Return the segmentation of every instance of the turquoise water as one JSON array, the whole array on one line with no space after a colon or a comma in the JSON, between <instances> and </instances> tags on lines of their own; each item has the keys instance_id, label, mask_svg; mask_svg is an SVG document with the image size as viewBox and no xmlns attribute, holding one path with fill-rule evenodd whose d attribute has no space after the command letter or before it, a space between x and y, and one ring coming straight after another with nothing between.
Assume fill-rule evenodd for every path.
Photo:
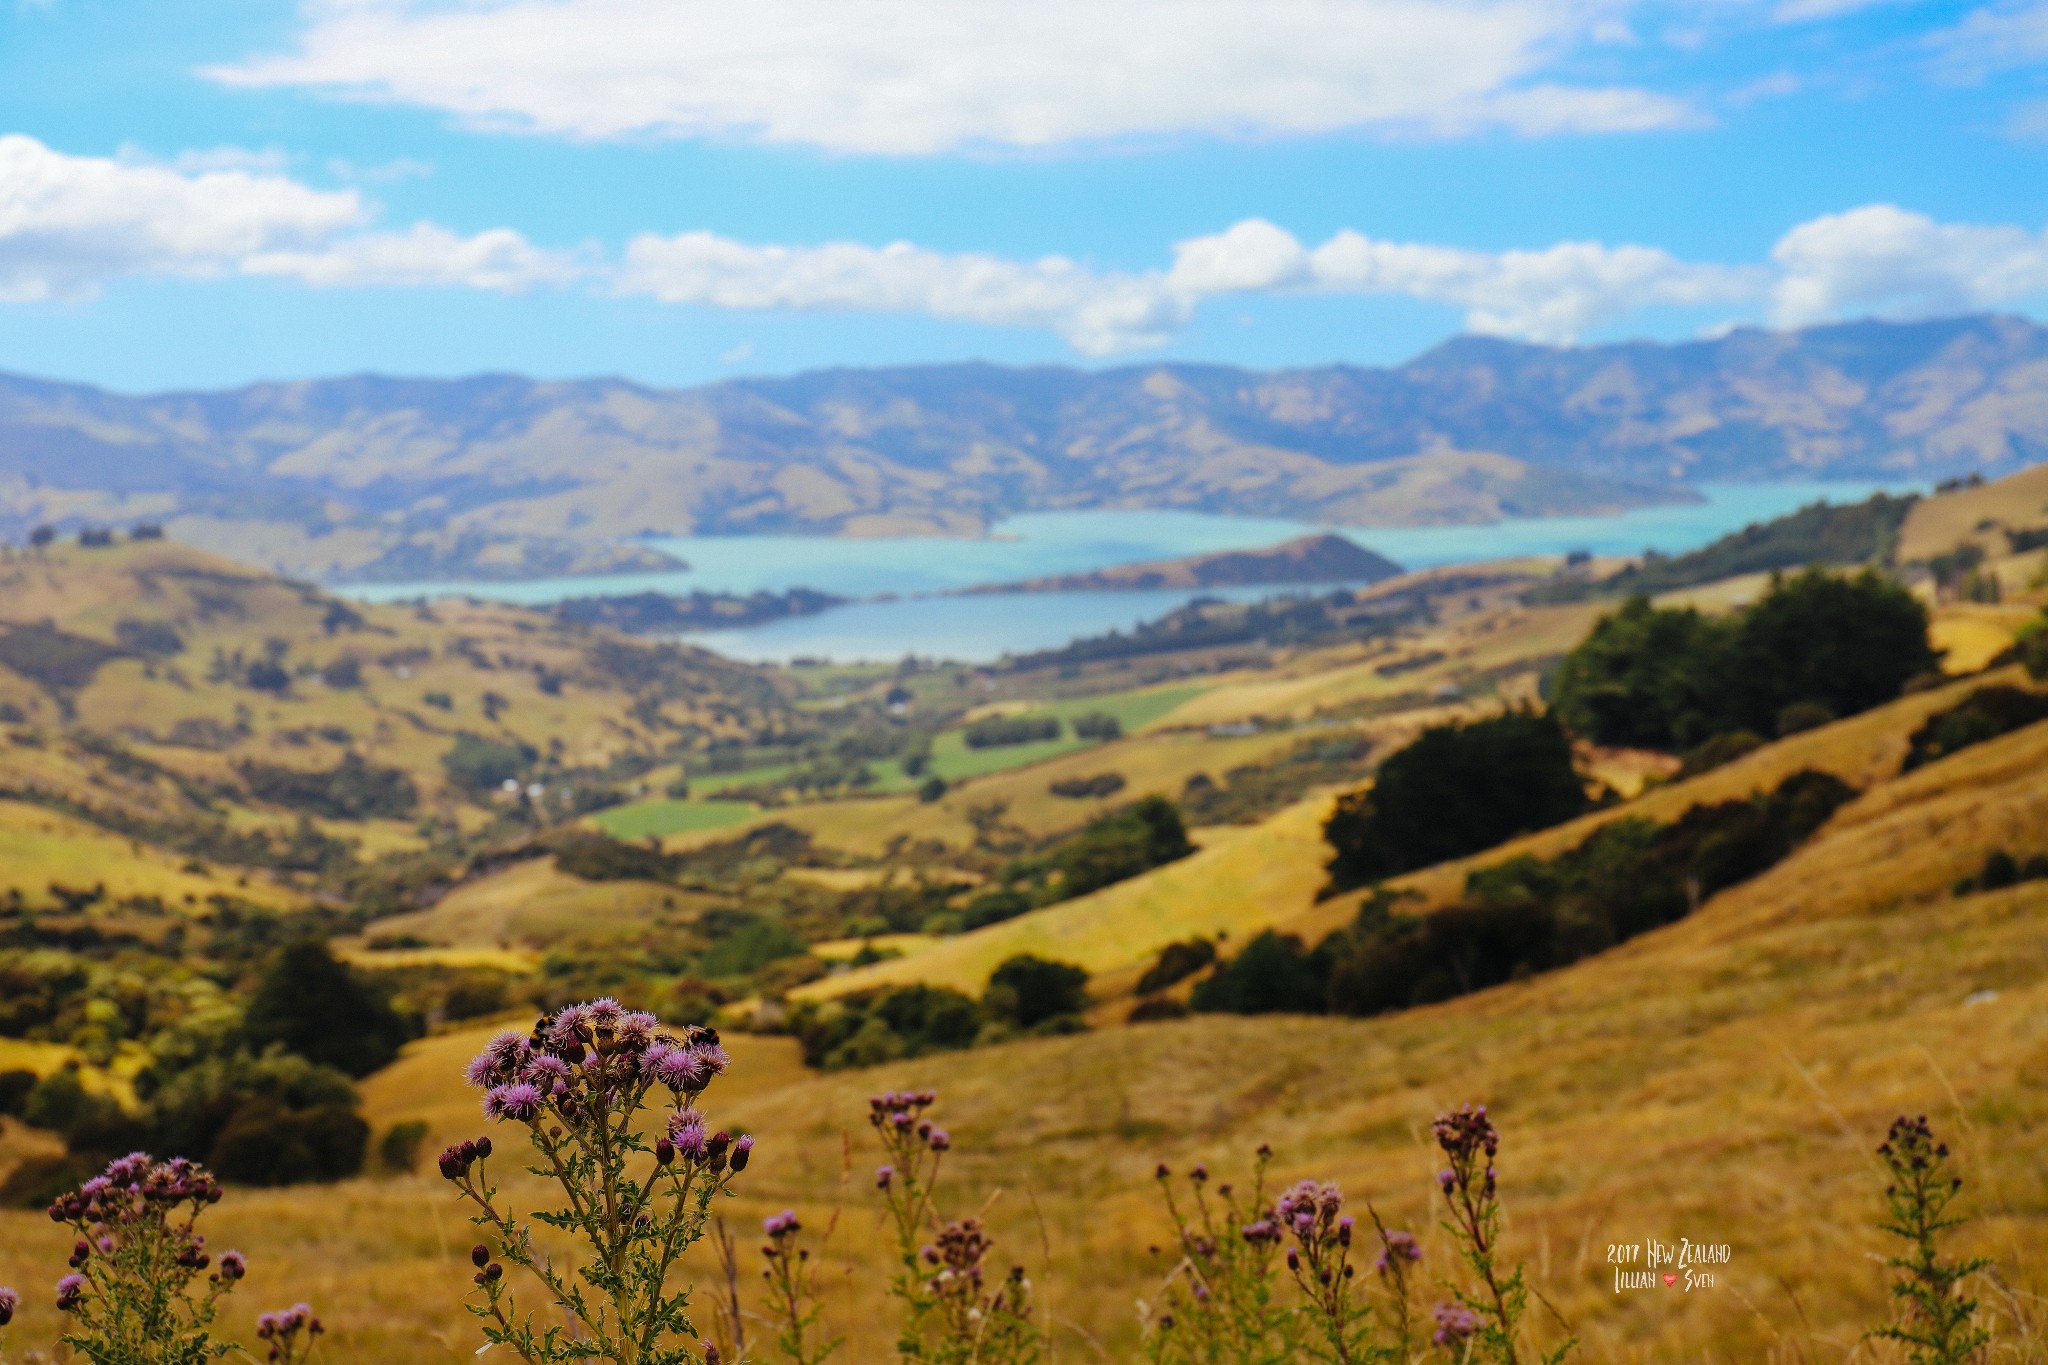
<instances>
[{"instance_id":1,"label":"turquoise water","mask_svg":"<svg viewBox=\"0 0 2048 1365\"><path fill-rule=\"evenodd\" d=\"M464 595L533 604L611 593L780 590L801 585L852 598L897 594L905 600L859 602L818 615L691 637L694 641L736 658L776 662L798 657L887 660L909 653L974 662L1047 647L1156 617L1196 596L1189 592L1060 593L961 598L909 596L1163 558L1267 545L1331 528L1409 568L1584 549L1600 554L1683 553L1752 522L1769 519L1816 501L1851 502L1904 484L1836 483L1702 485L1699 502L1644 508L1612 516L1515 519L1489 525L1385 528L1332 528L1285 520L1174 511L1094 511L1027 514L1005 521L982 539L902 538L864 540L800 536L676 537L651 542L689 562L688 570L499 583L418 583L365 585L342 589L358 599L377 601ZM1271 596L1269 588L1208 595Z\"/></svg>"}]
</instances>

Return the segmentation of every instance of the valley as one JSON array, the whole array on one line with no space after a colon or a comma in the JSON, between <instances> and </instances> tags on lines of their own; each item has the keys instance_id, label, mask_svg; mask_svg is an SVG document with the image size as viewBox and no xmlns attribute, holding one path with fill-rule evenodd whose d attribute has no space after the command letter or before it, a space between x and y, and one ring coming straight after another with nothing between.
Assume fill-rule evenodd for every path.
<instances>
[{"instance_id":1,"label":"valley","mask_svg":"<svg viewBox=\"0 0 2048 1365\"><path fill-rule=\"evenodd\" d=\"M1814 1359L1884 1314L1866 1154L1895 1112L1929 1112L1960 1152L1976 1216L1965 1238L2036 1294L2047 1196L2029 1155L2037 1139L2048 849L2038 625L2048 593L2048 496L2031 470L2007 480L1776 521L1668 562L1532 555L1185 605L1143 627L996 661L758 666L591 618L479 599L365 604L159 537L9 548L0 577L0 970L16 1010L0 1023L0 1071L31 1075L0 1135L0 1187L18 1207L114 1141L156 1141L200 1080L240 1123L333 1124L361 1135L338 1184L237 1182L216 1230L260 1265L265 1291L313 1296L348 1356L407 1365L468 1354L466 1233L423 1153L484 1130L457 1072L492 1029L597 993L721 1027L735 1064L704 1103L760 1143L734 1223L795 1206L818 1228L839 1208L825 1304L854 1361L883 1358L890 1329L865 1308L885 1273L865 1189L864 1096L901 1085L937 1088L954 1144L945 1207L984 1210L1002 1255L1027 1264L1059 1350L1130 1358L1162 1220L1146 1185L1154 1161L1238 1171L1268 1141L1280 1176L1332 1178L1421 1236L1428 1268L1449 1255L1428 1214L1430 1115L1483 1099L1501 1122L1510 1247L1595 1360ZM1659 744L1617 740L1612 710L1557 736L1569 814L1351 885L1337 873L1334 811L1392 801L1399 756L1431 740L1572 714L1641 677L1588 650L1651 571L1668 575L1646 610L1731 653L1804 591L1913 617L1922 639L1863 700L1839 663L1779 696L1707 698L1730 716ZM1776 792L1825 796L1765 851L1591 947L1556 934L1614 890L1516 891L1574 877L1587 849L1619 849L1631 889L1663 896L1656 831L1740 826ZM386 1050L289 1061L329 1069L321 1109L263 1090L284 1060L237 1043L287 944L316 941ZM1680 1233L1731 1245L1730 1294L1617 1299L1599 1254L1606 1241ZM1481 957L1534 914L1556 942L1449 979L1431 975L1436 931L1460 924ZM1022 957L1077 968L1083 988L1049 1015L988 987ZM40 1213L0 1211L0 1282L33 1283L51 1234ZM1355 977L1406 952L1397 997ZM30 1333L55 1322L40 1300L21 1313Z\"/></svg>"}]
</instances>

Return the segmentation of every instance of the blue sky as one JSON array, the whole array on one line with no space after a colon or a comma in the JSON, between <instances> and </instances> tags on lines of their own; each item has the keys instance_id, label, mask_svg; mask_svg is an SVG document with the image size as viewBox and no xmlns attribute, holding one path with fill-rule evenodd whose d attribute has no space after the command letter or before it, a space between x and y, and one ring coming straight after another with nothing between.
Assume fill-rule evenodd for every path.
<instances>
[{"instance_id":1,"label":"blue sky","mask_svg":"<svg viewBox=\"0 0 2048 1365\"><path fill-rule=\"evenodd\" d=\"M350 372L620 374L664 384L829 365L965 360L1098 365L1167 358L1268 366L1396 362L1464 329L1555 343L1986 309L2041 313L2048 289L2048 0L1932 4L1807 0L722 0L179 0L0 0L0 368L143 390Z\"/></svg>"}]
</instances>

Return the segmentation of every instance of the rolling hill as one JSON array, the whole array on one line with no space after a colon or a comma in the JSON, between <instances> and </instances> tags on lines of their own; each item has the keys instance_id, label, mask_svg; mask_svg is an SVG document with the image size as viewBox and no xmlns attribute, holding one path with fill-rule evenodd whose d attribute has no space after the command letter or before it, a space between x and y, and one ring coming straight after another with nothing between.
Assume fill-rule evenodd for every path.
<instances>
[{"instance_id":1,"label":"rolling hill","mask_svg":"<svg viewBox=\"0 0 2048 1365\"><path fill-rule=\"evenodd\" d=\"M622 538L645 532L975 533L1008 513L1056 508L1180 508L1287 516L1343 524L1422 524L1614 509L1682 496L1685 481L1781 478L1926 478L2009 471L2048 450L2040 394L2048 379L2048 330L2016 318L1980 317L1912 324L1860 323L1782 334L1746 330L1708 341L1554 349L1468 336L1390 370L1344 366L1266 374L1211 366L1151 365L1091 372L970 365L810 374L666 391L615 380L542 382L502 375L443 381L359 377L141 397L24 378L0 378L0 530L20 534L36 523L167 521L177 537L302 575L321 577L509 576L651 566L662 557Z\"/></svg>"},{"instance_id":2,"label":"rolling hill","mask_svg":"<svg viewBox=\"0 0 2048 1365\"><path fill-rule=\"evenodd\" d=\"M892 1319L874 1309L888 1270L863 1180L865 1095L898 1085L933 1086L955 1143L941 1195L947 1212L982 1211L1006 1262L1026 1263L1062 1354L1132 1358L1135 1300L1151 1293L1158 1271L1143 1249L1164 1230L1149 1178L1153 1162L1204 1162L1233 1177L1260 1141L1277 1150L1279 1178L1328 1177L1422 1239L1428 1281L1452 1274L1431 1211L1430 1115L1469 1099L1488 1102L1506 1135L1498 1166L1510 1213L1506 1246L1597 1361L1829 1359L1886 1315L1872 1150L1893 1114L1926 1112L1958 1152L1971 1223L1961 1245L1999 1259L1998 1310L2043 1289L2048 1222L2038 1167L2048 992L2040 971L2048 881L1959 894L1953 884L1995 849L2036 852L2048 823L2048 728L2037 725L1895 777L1897 749L1929 700L1917 697L1770 748L1713 780L1733 790L1781 766L1833 760L1871 785L1791 858L1680 922L1566 969L1449 1002L1372 1020L1213 1017L1026 1042L849 1073L805 1075L784 1039L734 1038L735 1071L705 1098L717 1121L755 1134L759 1146L733 1221L794 1206L819 1230L841 1209L825 1258L828 1314L857 1362L884 1358ZM349 1357L405 1365L467 1356L475 1332L456 1304L468 1281L467 1236L442 1182L430 1175L358 1180L324 1192L236 1190L214 1217L216 1238L249 1252L263 1299L311 1296ZM426 1122L432 1146L482 1130L457 1070L488 1028L425 1039L365 1086L373 1123ZM1604 1247L1646 1236L1728 1243L1733 1254L1713 1291L1616 1296ZM30 1282L65 1245L39 1213L0 1213L0 1281ZM28 1334L53 1325L47 1303L32 1298L22 1314ZM531 1197L532 1183L506 1170L514 1199Z\"/></svg>"}]
</instances>

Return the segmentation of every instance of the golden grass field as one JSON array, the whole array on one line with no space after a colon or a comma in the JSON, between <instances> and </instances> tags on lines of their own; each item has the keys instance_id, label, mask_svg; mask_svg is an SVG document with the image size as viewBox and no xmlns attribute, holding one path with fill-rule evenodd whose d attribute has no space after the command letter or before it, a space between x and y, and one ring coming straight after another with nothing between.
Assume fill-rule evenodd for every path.
<instances>
[{"instance_id":1,"label":"golden grass field","mask_svg":"<svg viewBox=\"0 0 2048 1365\"><path fill-rule=\"evenodd\" d=\"M830 1076L804 1074L784 1040L735 1038L736 1072L706 1097L715 1114L760 1138L736 1220L792 1205L818 1227L842 1197L847 1207L827 1256L834 1327L851 1335L850 1361L884 1360L890 1319L877 1300L884 1275L861 1118L865 1094L905 1083L937 1087L958 1149L945 1183L948 1212L986 1208L1001 1249L1030 1266L1063 1359L1131 1358L1135 1301L1150 1284L1144 1245L1161 1232L1148 1177L1154 1160L1232 1168L1261 1140L1275 1144L1280 1176L1325 1175L1423 1235L1431 1275L1449 1273L1430 1210L1429 1116L1466 1099L1489 1102L1507 1134L1499 1164L1511 1214L1510 1247L1584 1340L1582 1359L1606 1362L1839 1360L1856 1354L1857 1334L1886 1311L1872 1218L1880 1188L1870 1151L1895 1112L1927 1112L1959 1151L1975 1221L1963 1242L1998 1259L2015 1293L2040 1292L2048 1259L2048 1170L2039 1159L2048 1091L2048 882L1957 898L1948 889L1992 848L2048 852L2048 727L2036 726L1893 779L1898 744L1936 694L1780 743L1727 770L1646 797L1660 807L1760 784L1779 770L1825 760L1871 785L1817 837L1770 873L1714 899L1692 918L1571 968L1482 994L1377 1020L1205 1018L1023 1043ZM256 1308L308 1297L331 1323L336 1357L401 1365L469 1358L479 1341L459 1309L470 1233L437 1178L362 1179L326 1191L237 1191L215 1216L214 1245L246 1249L255 1267L232 1323L245 1329ZM375 1123L425 1119L437 1145L481 1127L455 1073L484 1029L425 1040L364 1088ZM1606 1244L1650 1236L1728 1242L1734 1254L1718 1289L1615 1295L1604 1260ZM61 1236L38 1214L0 1215L0 1280L30 1287L22 1340L47 1334L55 1317L39 1290L62 1257Z\"/></svg>"}]
</instances>

